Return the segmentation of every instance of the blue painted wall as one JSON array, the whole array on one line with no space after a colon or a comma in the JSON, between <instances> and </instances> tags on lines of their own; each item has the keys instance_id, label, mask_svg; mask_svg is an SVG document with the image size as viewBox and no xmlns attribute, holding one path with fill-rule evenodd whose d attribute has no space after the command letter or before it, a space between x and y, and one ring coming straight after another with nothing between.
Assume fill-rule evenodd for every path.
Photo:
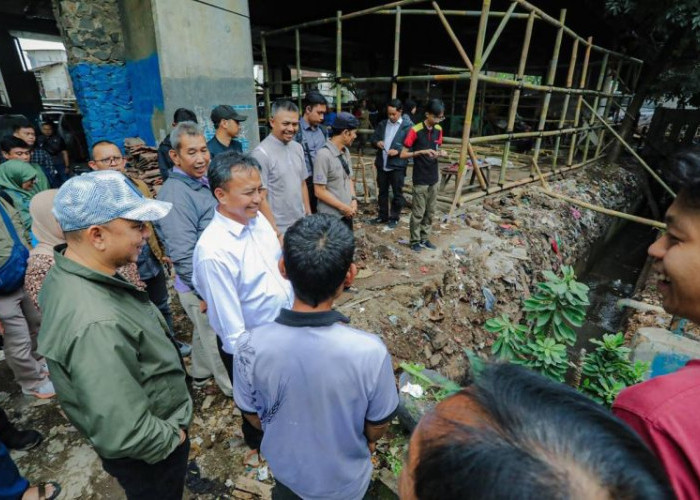
<instances>
[{"instance_id":1,"label":"blue painted wall","mask_svg":"<svg viewBox=\"0 0 700 500\"><path fill-rule=\"evenodd\" d=\"M152 127L152 117L154 113L163 111L164 106L157 54L137 61L130 61L125 64L106 64L80 63L69 68L79 108L83 116L83 123L88 145L103 139L113 141L121 147L125 138L138 136L150 145L156 145Z\"/></svg>"}]
</instances>

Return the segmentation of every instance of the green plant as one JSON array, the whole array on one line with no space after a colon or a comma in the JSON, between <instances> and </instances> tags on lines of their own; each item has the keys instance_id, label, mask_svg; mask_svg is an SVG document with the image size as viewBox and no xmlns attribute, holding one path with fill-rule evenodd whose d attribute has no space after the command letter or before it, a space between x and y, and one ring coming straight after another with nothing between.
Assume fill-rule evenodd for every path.
<instances>
[{"instance_id":1,"label":"green plant","mask_svg":"<svg viewBox=\"0 0 700 500\"><path fill-rule=\"evenodd\" d=\"M425 366L421 364L401 362L400 366L404 371L412 376L415 382L419 384L423 388L425 396L429 397L438 402L459 391L461 388L457 383L438 374L432 377L427 376L424 372Z\"/></svg>"},{"instance_id":2,"label":"green plant","mask_svg":"<svg viewBox=\"0 0 700 500\"><path fill-rule=\"evenodd\" d=\"M610 406L621 390L628 386L641 382L644 374L649 367L648 363L639 362L633 363L629 360L630 349L624 346L624 337L622 333L603 335L602 340L594 339L589 341L598 346L595 350L585 356L582 367L583 378L580 389L594 399Z\"/></svg>"},{"instance_id":3,"label":"green plant","mask_svg":"<svg viewBox=\"0 0 700 500\"><path fill-rule=\"evenodd\" d=\"M499 317L493 318L486 321L484 326L487 331L498 334L498 336L492 347L492 353L500 358L512 361L515 361L522 358L525 353L524 348L527 344L527 340L529 332L528 326L513 323L507 315L504 314Z\"/></svg>"},{"instance_id":4,"label":"green plant","mask_svg":"<svg viewBox=\"0 0 700 500\"><path fill-rule=\"evenodd\" d=\"M557 343L555 339L548 337L543 338L536 338L533 342L529 342L527 345L530 355L521 363L538 371L544 375L560 382L564 382L565 376L569 367L566 346L563 344Z\"/></svg>"}]
</instances>

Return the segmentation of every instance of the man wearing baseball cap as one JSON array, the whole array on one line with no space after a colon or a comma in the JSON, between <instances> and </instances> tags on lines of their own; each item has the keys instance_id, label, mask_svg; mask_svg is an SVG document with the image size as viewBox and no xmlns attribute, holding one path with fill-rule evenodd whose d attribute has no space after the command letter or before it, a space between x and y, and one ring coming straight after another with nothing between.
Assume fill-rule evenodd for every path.
<instances>
[{"instance_id":1,"label":"man wearing baseball cap","mask_svg":"<svg viewBox=\"0 0 700 500\"><path fill-rule=\"evenodd\" d=\"M173 206L169 203L146 198L118 171L98 171L72 178L64 184L55 197L53 212L64 233L67 244L55 247L55 264L48 274L39 296L43 319L39 337L39 351L46 357L60 404L69 420L91 443L102 460L104 469L118 480L129 499L141 498L182 499L189 446L186 432L192 416L192 402L185 383L185 371L176 347L168 338L165 320L146 292L138 290L115 271L119 267L136 260L149 235L146 223L164 217Z\"/></svg>"},{"instance_id":2,"label":"man wearing baseball cap","mask_svg":"<svg viewBox=\"0 0 700 500\"><path fill-rule=\"evenodd\" d=\"M217 154L228 151L243 152L241 143L236 138L240 132L240 122L246 121L247 117L238 113L231 105L218 105L212 110L211 117L216 132L214 137L206 143L213 159Z\"/></svg>"}]
</instances>

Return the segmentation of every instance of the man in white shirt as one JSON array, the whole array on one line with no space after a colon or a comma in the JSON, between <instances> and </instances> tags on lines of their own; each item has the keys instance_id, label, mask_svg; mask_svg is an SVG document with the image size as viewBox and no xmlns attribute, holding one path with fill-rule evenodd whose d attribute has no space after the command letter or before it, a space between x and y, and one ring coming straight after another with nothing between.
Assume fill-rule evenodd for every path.
<instances>
[{"instance_id":1,"label":"man in white shirt","mask_svg":"<svg viewBox=\"0 0 700 500\"><path fill-rule=\"evenodd\" d=\"M282 252L275 231L269 221L259 213L262 204L264 191L257 161L253 157L235 152L225 152L216 156L209 167L208 176L209 187L218 202L213 218L197 242L193 256L193 285L208 305L207 314L211 326L217 334L223 351L221 355L230 377L232 377L232 354L237 338L245 331L262 324L274 321L283 307L290 308L294 300L290 283L281 276L278 263ZM244 429L244 437L251 448L259 448L259 440L251 442Z\"/></svg>"},{"instance_id":2,"label":"man in white shirt","mask_svg":"<svg viewBox=\"0 0 700 500\"><path fill-rule=\"evenodd\" d=\"M260 208L262 212L279 234L283 234L295 221L311 213L306 179L309 175L302 145L293 140L299 128L299 109L293 102L281 100L274 103L271 108L272 116L270 120L271 132L253 151L252 155L260 164L263 187L267 190L266 196L267 206L264 201Z\"/></svg>"}]
</instances>

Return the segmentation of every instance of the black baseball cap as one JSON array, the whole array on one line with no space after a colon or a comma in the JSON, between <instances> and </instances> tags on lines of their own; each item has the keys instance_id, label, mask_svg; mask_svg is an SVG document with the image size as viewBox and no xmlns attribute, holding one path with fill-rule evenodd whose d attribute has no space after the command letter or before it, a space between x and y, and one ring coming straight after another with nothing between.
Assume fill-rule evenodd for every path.
<instances>
[{"instance_id":1,"label":"black baseball cap","mask_svg":"<svg viewBox=\"0 0 700 500\"><path fill-rule=\"evenodd\" d=\"M359 128L359 122L357 118L351 114L347 112L341 112L336 115L334 122L332 124L332 128L338 130L351 130Z\"/></svg>"},{"instance_id":2,"label":"black baseball cap","mask_svg":"<svg viewBox=\"0 0 700 500\"><path fill-rule=\"evenodd\" d=\"M232 106L228 105L218 105L212 110L211 117L212 122L217 125L220 121L225 119L230 120L232 119L238 122L246 121L247 116L239 114Z\"/></svg>"}]
</instances>

